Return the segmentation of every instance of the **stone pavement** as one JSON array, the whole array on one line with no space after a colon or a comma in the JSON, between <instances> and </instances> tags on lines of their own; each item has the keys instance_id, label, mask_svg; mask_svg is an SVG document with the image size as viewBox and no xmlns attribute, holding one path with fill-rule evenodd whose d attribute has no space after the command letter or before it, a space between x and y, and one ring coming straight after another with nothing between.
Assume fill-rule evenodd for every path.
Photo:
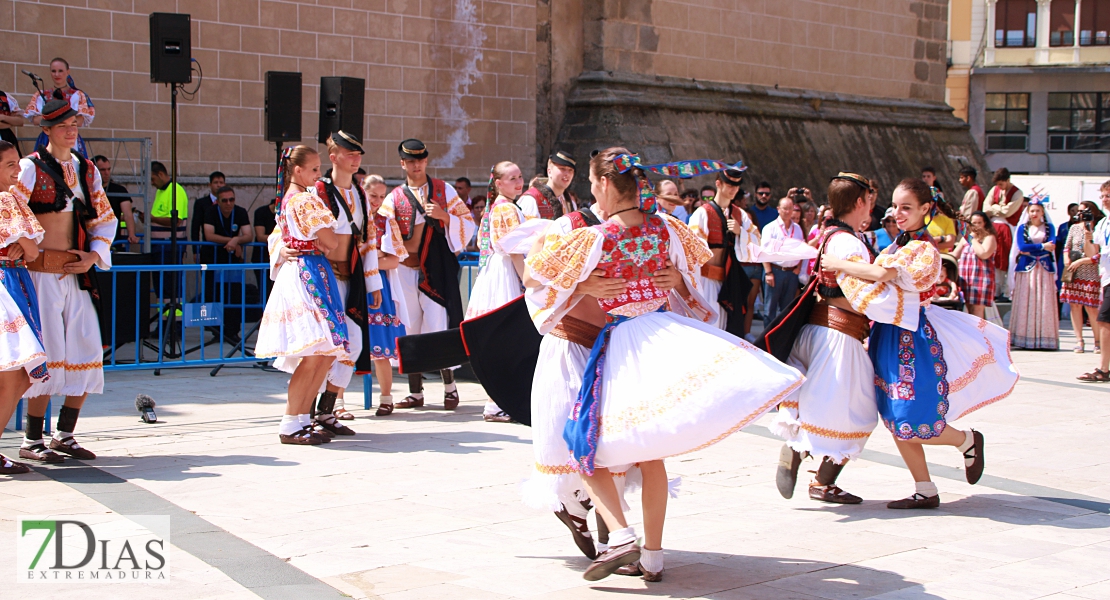
<instances>
[{"instance_id":1,"label":"stone pavement","mask_svg":"<svg viewBox=\"0 0 1110 600\"><path fill-rule=\"evenodd\" d=\"M587 563L554 516L522 506L517 486L532 464L529 430L521 425L487 424L480 419L483 395L477 384L463 384L460 410L449 414L430 405L381 419L359 409L353 427L359 435L319 447L281 446L275 438L287 375L247 368L228 368L212 379L204 369L110 374L105 395L91 399L79 425L80 440L101 455L86 468L77 462L16 478L0 478L0 536L13 541L19 515L170 514L173 525L173 568L169 584L16 586L20 596L61 592L72 598L233 598L534 599L618 598L624 595L731 600L843 598L921 599L1110 599L1110 464L1102 445L1110 415L1110 387L1075 383L1074 375L1095 365L1093 354L1019 352L1014 354L1024 377L1012 396L963 420L986 434L987 475L977 487L964 483L960 455L950 447L927 449L943 502L940 510L908 513L887 510L884 502L911 494L913 485L887 433L877 430L864 457L844 470L841 485L867 500L855 508L824 505L807 500L802 483L794 500L782 500L772 483L779 444L760 423L708 449L667 461L671 476L682 476L681 494L670 503L665 534L666 581L656 584L615 576L591 585L580 578ZM132 402L138 392L157 399L160 424L139 424ZM15 560L13 544L0 543L0 571L9 582ZM11 453L19 437L9 430L0 442L0 450ZM363 399L356 389L347 402L360 408ZM629 497L632 517L640 513L637 498ZM442 387L433 381L428 396L437 399ZM1070 349L1075 339L1065 333L1061 346Z\"/></svg>"}]
</instances>

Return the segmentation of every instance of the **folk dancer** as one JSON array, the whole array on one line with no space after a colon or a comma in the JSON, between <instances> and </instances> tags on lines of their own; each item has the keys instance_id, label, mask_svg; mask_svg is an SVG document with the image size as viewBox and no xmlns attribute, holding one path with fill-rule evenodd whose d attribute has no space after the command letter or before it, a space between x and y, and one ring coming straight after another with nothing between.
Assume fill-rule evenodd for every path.
<instances>
[{"instance_id":1,"label":"folk dancer","mask_svg":"<svg viewBox=\"0 0 1110 600\"><path fill-rule=\"evenodd\" d=\"M319 154L312 148L301 145L285 148L279 166L279 189L283 195L277 217L284 247L299 252L277 266L274 287L268 299L260 325L255 354L260 358L276 358L273 366L292 375L288 385L286 410L279 426L279 439L282 444L317 445L330 441L330 436L314 429L311 416L314 400L325 382L334 360L350 360L350 346L345 316L345 303L327 255L340 247L336 231L340 226L325 201L315 192L314 185L320 174Z\"/></svg>"},{"instance_id":2,"label":"folk dancer","mask_svg":"<svg viewBox=\"0 0 1110 600\"><path fill-rule=\"evenodd\" d=\"M575 173L576 161L568 152L559 151L548 157L546 182L537 182L526 190L516 201L527 219L539 219L553 220L571 212L577 208L566 192L573 181Z\"/></svg>"},{"instance_id":3,"label":"folk dancer","mask_svg":"<svg viewBox=\"0 0 1110 600\"><path fill-rule=\"evenodd\" d=\"M600 226L576 229L565 235L547 236L543 249L526 259L531 275L540 285L526 292L528 307L540 332L548 334L575 303L578 285L599 268L607 277L627 280L626 293L598 303L607 316L585 367L579 396L563 431L585 487L609 528L609 547L596 558L583 576L589 581L604 578L621 567L638 561L645 580L660 581L663 572L662 535L668 492L665 458L708 446L732 434L783 400L801 383L800 373L714 326L717 314L698 292L695 275L711 255L706 245L678 220L656 215L654 193L636 157L623 148L608 148L590 159L591 192L610 219ZM611 469L635 463L641 465L645 542L643 553L625 519ZM678 368L659 371L658 364L675 364L674 356L684 357ZM676 271L656 277L669 261ZM742 382L731 375L736 371L748 374Z\"/></svg>"},{"instance_id":4,"label":"folk dancer","mask_svg":"<svg viewBox=\"0 0 1110 600\"><path fill-rule=\"evenodd\" d=\"M76 113L78 127L90 127L95 117L95 107L86 93L76 87L70 72L70 65L64 58L56 57L50 61L50 74L54 88L50 91L37 91L32 97L24 111L24 116L32 125L41 126L46 113L45 106L52 99L64 100ZM91 158L85 141L79 135L74 147L83 158ZM48 144L48 137L41 133L36 141L35 149Z\"/></svg>"},{"instance_id":5,"label":"folk dancer","mask_svg":"<svg viewBox=\"0 0 1110 600\"><path fill-rule=\"evenodd\" d=\"M408 335L430 333L457 327L463 318L463 306L458 281L459 264L456 255L464 249L476 230L471 212L453 187L440 180L429 177L426 172L429 153L422 141L408 138L399 145L400 162L406 176L405 184L394 189L386 199L380 210L385 216L396 221L409 256L397 267L400 290L410 322L405 324ZM423 374L413 372L409 377L409 396L394 405L398 408L413 408L424 406ZM457 409L459 397L451 368L440 371L444 386L444 409L451 410Z\"/></svg>"},{"instance_id":6,"label":"folk dancer","mask_svg":"<svg viewBox=\"0 0 1110 600\"><path fill-rule=\"evenodd\" d=\"M501 238L525 222L525 216L514 201L519 198L523 189L523 177L518 166L508 160L495 164L491 170L487 198L487 209L477 233L480 252L478 276L474 282L465 315L468 320L487 313L510 302L523 294L522 276L524 271L524 255L510 253L500 246ZM483 411L483 419L488 422L511 422L512 418L491 399L487 399Z\"/></svg>"},{"instance_id":7,"label":"folk dancer","mask_svg":"<svg viewBox=\"0 0 1110 600\"><path fill-rule=\"evenodd\" d=\"M860 285L843 274L824 269L819 262L815 274L817 281L803 293L816 294L817 300L810 309L807 319L793 345L786 363L802 372L806 378L797 395L783 402L771 426L772 431L785 439L776 476L777 489L787 500L793 496L801 461L808 455L821 462L809 487L809 498L819 501L842 504L859 504L862 499L839 488L835 482L847 462L858 457L878 422L874 386L874 369L863 343L869 334L869 319L886 320L897 319L898 294L889 286L872 296L859 295ZM821 246L824 253L846 261L872 262L874 254L855 233L869 218L872 207L868 180L854 173L841 173L829 183L828 197L832 215L822 230Z\"/></svg>"},{"instance_id":8,"label":"folk dancer","mask_svg":"<svg viewBox=\"0 0 1110 600\"><path fill-rule=\"evenodd\" d=\"M1007 296L1010 292L1010 275L1014 266L1011 261L1011 251L1017 225L1023 212L1025 198L1023 192L1010 181L1011 176L1008 169L1000 168L994 173L993 186L985 197L982 210L991 218L998 242L998 249L994 257L994 266L996 270L996 289L1000 296Z\"/></svg>"},{"instance_id":9,"label":"folk dancer","mask_svg":"<svg viewBox=\"0 0 1110 600\"><path fill-rule=\"evenodd\" d=\"M74 147L78 139L79 116L67 101L52 99L44 104L39 122L49 141L45 147L21 160L19 180L12 189L14 194L29 205L45 231L37 258L26 263L38 296L43 339L51 376L48 381L34 382L28 392L27 423L20 457L54 464L64 460L57 451L82 460L95 459L95 454L79 445L73 435L80 411L89 393L100 394L103 389L103 350L98 316L93 304L100 298L90 270L94 265L107 271L111 266L110 245L116 233L117 221L102 186L100 174L92 162L76 153ZM53 438L45 445L42 435L47 404L51 395L65 395Z\"/></svg>"},{"instance_id":10,"label":"folk dancer","mask_svg":"<svg viewBox=\"0 0 1110 600\"><path fill-rule=\"evenodd\" d=\"M395 340L406 335L407 312L405 302L401 293L397 267L408 255L397 224L394 220L385 216L380 210L386 199L388 191L385 181L380 175L370 174L364 178L362 186L366 194L370 212L374 217L378 262L381 275L381 305L370 310L367 328L369 344L363 351L369 353L379 385L379 402L375 416L388 416L395 410L392 395L392 365L399 359Z\"/></svg>"},{"instance_id":11,"label":"folk dancer","mask_svg":"<svg viewBox=\"0 0 1110 600\"><path fill-rule=\"evenodd\" d=\"M24 393L35 383L48 379L47 358L43 343L38 302L34 286L25 266L25 256L38 257L38 243L43 242L44 230L24 200L7 191L0 191L0 422L7 423ZM0 140L0 188L7 189L17 184L20 172L19 153L13 144ZM0 455L0 474L9 475L22 474L31 471L28 466Z\"/></svg>"},{"instance_id":12,"label":"folk dancer","mask_svg":"<svg viewBox=\"0 0 1110 600\"><path fill-rule=\"evenodd\" d=\"M893 438L915 482L915 494L887 504L890 509L937 508L940 504L939 493L928 472L923 445L954 445L963 455L967 482L977 484L984 470L984 435L974 430L960 431L948 423L1009 396L1019 377L1009 354L1009 332L978 317L933 306L930 302L942 268L940 254L926 230L928 218L935 213L937 200L928 186L918 178L902 180L893 193L894 216L901 231L895 244L878 256L873 265L861 260L846 260L826 252L821 258L823 267L848 276L840 282L847 298L857 298L892 290L902 310L887 322L876 320L869 339L869 354L875 369L875 389L879 413Z\"/></svg>"},{"instance_id":13,"label":"folk dancer","mask_svg":"<svg viewBox=\"0 0 1110 600\"><path fill-rule=\"evenodd\" d=\"M336 404L346 409L341 399L355 372L369 372L374 368L368 340L369 309L380 309L382 280L378 264L378 237L374 220L370 218L365 191L353 178L359 169L364 151L360 140L352 134L340 130L328 137L327 146L332 167L315 185L317 194L327 202L339 225L335 230L340 243L338 248L327 255L337 279L340 297L344 298L346 322L351 349L350 359L337 359L329 370L326 387L318 400L314 418L320 427L337 435L353 435L354 431L338 422L334 414Z\"/></svg>"},{"instance_id":14,"label":"folk dancer","mask_svg":"<svg viewBox=\"0 0 1110 600\"><path fill-rule=\"evenodd\" d=\"M749 294L752 284L741 263L751 261L747 243L760 244L761 234L747 213L734 201L742 183L742 169L728 169L717 173L715 184L716 194L713 201L705 203L696 210L690 218L689 228L708 244L713 256L701 269L698 278L699 291L710 301L716 300L719 304L717 326L739 337L743 337Z\"/></svg>"}]
</instances>

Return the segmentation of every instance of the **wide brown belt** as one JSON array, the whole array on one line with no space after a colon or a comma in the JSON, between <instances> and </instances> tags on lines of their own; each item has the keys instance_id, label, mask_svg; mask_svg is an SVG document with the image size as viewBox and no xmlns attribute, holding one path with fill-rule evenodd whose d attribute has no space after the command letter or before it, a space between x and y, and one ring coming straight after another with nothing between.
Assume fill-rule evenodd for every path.
<instances>
[{"instance_id":1,"label":"wide brown belt","mask_svg":"<svg viewBox=\"0 0 1110 600\"><path fill-rule=\"evenodd\" d=\"M601 327L592 324L569 316L564 316L550 333L553 336L588 348L592 348L601 332Z\"/></svg>"},{"instance_id":2,"label":"wide brown belt","mask_svg":"<svg viewBox=\"0 0 1110 600\"><path fill-rule=\"evenodd\" d=\"M810 315L808 323L829 328L854 338L862 342L867 339L870 331L869 319L865 316L833 306L823 302L818 302L814 307Z\"/></svg>"},{"instance_id":3,"label":"wide brown belt","mask_svg":"<svg viewBox=\"0 0 1110 600\"><path fill-rule=\"evenodd\" d=\"M350 261L338 261L329 259L333 272L337 280L342 281L346 281L350 279L351 271L351 265Z\"/></svg>"},{"instance_id":4,"label":"wide brown belt","mask_svg":"<svg viewBox=\"0 0 1110 600\"><path fill-rule=\"evenodd\" d=\"M723 282L726 277L726 271L724 267L705 264L701 268L701 275L713 281Z\"/></svg>"},{"instance_id":5,"label":"wide brown belt","mask_svg":"<svg viewBox=\"0 0 1110 600\"><path fill-rule=\"evenodd\" d=\"M54 274L66 274L64 267L66 264L78 262L80 260L77 255L65 251L49 250L41 250L38 258L33 262L26 262L26 268L30 271L40 272Z\"/></svg>"}]
</instances>

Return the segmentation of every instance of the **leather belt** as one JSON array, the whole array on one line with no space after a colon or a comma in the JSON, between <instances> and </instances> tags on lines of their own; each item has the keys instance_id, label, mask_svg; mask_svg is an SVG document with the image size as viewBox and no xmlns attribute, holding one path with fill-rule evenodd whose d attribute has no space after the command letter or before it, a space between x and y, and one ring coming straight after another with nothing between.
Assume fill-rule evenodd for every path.
<instances>
[{"instance_id":1,"label":"leather belt","mask_svg":"<svg viewBox=\"0 0 1110 600\"><path fill-rule=\"evenodd\" d=\"M346 281L350 279L351 273L351 265L350 261L338 261L328 259L336 279L340 281Z\"/></svg>"},{"instance_id":2,"label":"leather belt","mask_svg":"<svg viewBox=\"0 0 1110 600\"><path fill-rule=\"evenodd\" d=\"M568 316L564 316L561 320L549 334L553 336L579 345L588 348L592 348L601 332L602 328L581 320Z\"/></svg>"},{"instance_id":3,"label":"leather belt","mask_svg":"<svg viewBox=\"0 0 1110 600\"><path fill-rule=\"evenodd\" d=\"M719 282L723 282L726 277L726 271L724 267L705 264L701 266L701 275L711 280Z\"/></svg>"},{"instance_id":4,"label":"leather belt","mask_svg":"<svg viewBox=\"0 0 1110 600\"><path fill-rule=\"evenodd\" d=\"M65 251L49 250L40 250L39 257L33 262L26 262L26 268L30 271L54 274L68 274L64 269L65 264L80 262L78 256Z\"/></svg>"},{"instance_id":5,"label":"leather belt","mask_svg":"<svg viewBox=\"0 0 1110 600\"><path fill-rule=\"evenodd\" d=\"M865 316L833 306L823 302L819 302L814 306L807 323L829 328L854 338L862 342L867 339L870 329L869 319Z\"/></svg>"}]
</instances>

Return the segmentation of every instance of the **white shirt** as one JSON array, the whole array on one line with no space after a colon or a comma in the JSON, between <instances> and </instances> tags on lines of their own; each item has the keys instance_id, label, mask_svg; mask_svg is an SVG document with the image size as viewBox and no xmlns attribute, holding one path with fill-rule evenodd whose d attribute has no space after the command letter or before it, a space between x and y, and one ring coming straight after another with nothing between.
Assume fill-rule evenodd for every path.
<instances>
[{"instance_id":1,"label":"white shirt","mask_svg":"<svg viewBox=\"0 0 1110 600\"><path fill-rule=\"evenodd\" d=\"M363 222L363 213L362 204L359 200L358 193L353 187L348 189L337 188L344 199L355 223L359 223ZM352 234L352 222L347 219L346 212L340 206L339 215L336 220L339 224L335 231L339 234Z\"/></svg>"},{"instance_id":2,"label":"white shirt","mask_svg":"<svg viewBox=\"0 0 1110 600\"><path fill-rule=\"evenodd\" d=\"M782 240L790 238L805 242L805 238L800 226L796 223L792 223L790 228L786 228L783 223L780 216L763 228L761 238L765 242L771 240ZM780 263L771 263L783 269L792 269L800 264L801 261L789 261Z\"/></svg>"},{"instance_id":3,"label":"white shirt","mask_svg":"<svg viewBox=\"0 0 1110 600\"><path fill-rule=\"evenodd\" d=\"M1092 241L1099 247L1100 254L1099 259L1099 265L1101 277L1101 287L1105 287L1110 284L1110 217L1104 217L1097 225L1093 233Z\"/></svg>"}]
</instances>

